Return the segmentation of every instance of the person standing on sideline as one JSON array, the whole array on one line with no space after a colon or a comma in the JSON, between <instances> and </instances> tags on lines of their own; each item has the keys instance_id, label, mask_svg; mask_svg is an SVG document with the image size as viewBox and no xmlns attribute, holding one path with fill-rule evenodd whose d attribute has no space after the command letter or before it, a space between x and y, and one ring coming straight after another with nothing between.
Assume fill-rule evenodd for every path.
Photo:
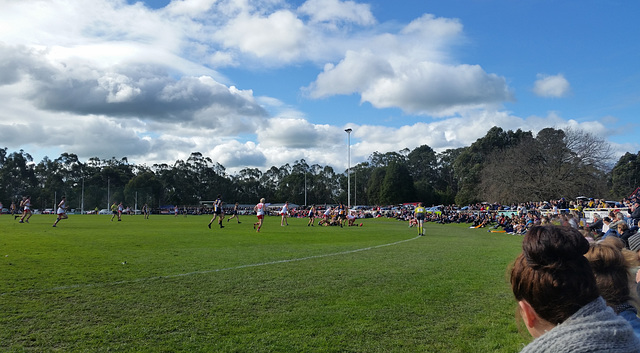
<instances>
[{"instance_id":1,"label":"person standing on sideline","mask_svg":"<svg viewBox=\"0 0 640 353\"><path fill-rule=\"evenodd\" d=\"M19 223L29 223L29 219L30 219L32 215L31 208L31 201L30 196L27 196L23 198L23 200L20 205L23 209L22 217L20 219Z\"/></svg>"},{"instance_id":2,"label":"person standing on sideline","mask_svg":"<svg viewBox=\"0 0 640 353\"><path fill-rule=\"evenodd\" d=\"M208 228L211 229L211 224L213 223L215 219L219 217L218 223L219 223L220 228L224 228L225 227L221 224L224 218L224 213L222 209L222 205L223 203L221 199L221 195L219 193L213 205L214 210L214 214L213 218L209 221Z\"/></svg>"},{"instance_id":3,"label":"person standing on sideline","mask_svg":"<svg viewBox=\"0 0 640 353\"><path fill-rule=\"evenodd\" d=\"M238 208L239 204L240 203L236 202L233 209L231 217L227 219L227 223L228 222L232 219L235 218L237 219L237 223L239 224L241 223L239 220L239 212Z\"/></svg>"},{"instance_id":4,"label":"person standing on sideline","mask_svg":"<svg viewBox=\"0 0 640 353\"><path fill-rule=\"evenodd\" d=\"M422 203L418 203L418 204L414 211L415 217L417 221L418 235L420 236L424 236L424 232L423 227L425 216L426 210L423 206Z\"/></svg>"},{"instance_id":5,"label":"person standing on sideline","mask_svg":"<svg viewBox=\"0 0 640 353\"><path fill-rule=\"evenodd\" d=\"M60 201L56 212L57 216L57 218L54 224L53 223L53 227L56 227L58 223L61 219L66 219L69 217L66 213L67 206L66 203L66 198L67 197L63 196Z\"/></svg>"},{"instance_id":6,"label":"person standing on sideline","mask_svg":"<svg viewBox=\"0 0 640 353\"><path fill-rule=\"evenodd\" d=\"M259 203L254 207L254 210L258 219L258 222L253 225L255 230L257 225L257 232L260 232L262 226L265 213L265 207L266 207L264 198L261 198Z\"/></svg>"},{"instance_id":7,"label":"person standing on sideline","mask_svg":"<svg viewBox=\"0 0 640 353\"><path fill-rule=\"evenodd\" d=\"M281 210L281 226L283 226L286 224L288 227L288 219L287 221L288 213L288 201L286 201Z\"/></svg>"},{"instance_id":8,"label":"person standing on sideline","mask_svg":"<svg viewBox=\"0 0 640 353\"><path fill-rule=\"evenodd\" d=\"M314 226L314 222L316 214L315 206L313 204L309 210L308 215L309 221L307 226Z\"/></svg>"}]
</instances>

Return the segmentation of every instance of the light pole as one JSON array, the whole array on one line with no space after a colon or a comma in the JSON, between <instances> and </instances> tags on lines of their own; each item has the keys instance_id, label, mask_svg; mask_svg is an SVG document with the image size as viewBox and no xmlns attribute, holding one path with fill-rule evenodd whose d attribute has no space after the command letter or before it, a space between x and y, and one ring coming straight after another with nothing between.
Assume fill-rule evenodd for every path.
<instances>
[{"instance_id":1,"label":"light pole","mask_svg":"<svg viewBox=\"0 0 640 353\"><path fill-rule=\"evenodd\" d=\"M84 175L82 178L82 183L81 200L81 214L84 214Z\"/></svg>"},{"instance_id":2,"label":"light pole","mask_svg":"<svg viewBox=\"0 0 640 353\"><path fill-rule=\"evenodd\" d=\"M353 130L350 128L348 128L344 130L346 131L348 135L348 167L347 171L348 179L348 210L351 209L350 204L350 135Z\"/></svg>"}]
</instances>

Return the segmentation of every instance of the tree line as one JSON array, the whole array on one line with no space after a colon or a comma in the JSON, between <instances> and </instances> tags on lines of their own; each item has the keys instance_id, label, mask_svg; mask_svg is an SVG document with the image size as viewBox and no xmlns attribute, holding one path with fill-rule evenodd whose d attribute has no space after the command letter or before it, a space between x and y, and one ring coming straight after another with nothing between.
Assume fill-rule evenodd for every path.
<instances>
[{"instance_id":1,"label":"tree line","mask_svg":"<svg viewBox=\"0 0 640 353\"><path fill-rule=\"evenodd\" d=\"M469 146L437 152L427 145L391 152L374 152L367 160L350 168L351 205L386 205L420 201L426 204L470 204L482 201L506 203L576 197L583 195L600 198L623 198L635 190L640 180L640 153L627 153L614 163L610 145L603 139L580 130L545 128L534 137L531 132L505 130L494 126L482 137ZM287 201L303 205L347 202L348 171L336 172L331 166L309 165L304 159L262 171L257 168L245 168L234 174L227 173L225 167L198 152L194 152L185 160L178 160L172 164L130 164L127 158L101 159L94 157L83 163L74 153L64 153L52 160L47 157L36 164L26 151L10 152L6 147L0 150L0 202L17 201L22 195L30 195L35 208L51 208L63 194L73 209L106 208L111 202L122 201L129 205L146 203L153 207L165 205L197 205L202 201L214 200L219 193L227 202L254 203L262 196L273 202Z\"/></svg>"}]
</instances>

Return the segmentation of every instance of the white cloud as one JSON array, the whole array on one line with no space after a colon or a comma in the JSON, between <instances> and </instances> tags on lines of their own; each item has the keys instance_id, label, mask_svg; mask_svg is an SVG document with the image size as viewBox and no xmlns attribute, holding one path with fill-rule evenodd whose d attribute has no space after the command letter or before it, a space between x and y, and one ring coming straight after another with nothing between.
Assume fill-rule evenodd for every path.
<instances>
[{"instance_id":1,"label":"white cloud","mask_svg":"<svg viewBox=\"0 0 640 353\"><path fill-rule=\"evenodd\" d=\"M312 98L322 98L338 94L349 94L363 91L375 84L375 82L384 78L393 77L394 71L389 62L381 58L370 51L358 52L348 51L342 61L337 65L327 64L321 74L319 74L315 82L307 89Z\"/></svg>"},{"instance_id":2,"label":"white cloud","mask_svg":"<svg viewBox=\"0 0 640 353\"><path fill-rule=\"evenodd\" d=\"M453 66L427 62L422 62L410 67L402 67L400 73L391 78L383 78L362 92L362 100L367 101L379 108L398 107L407 113L418 114L426 114L434 116L450 116L474 109L490 108L512 98L506 83L505 79L494 74L488 74L476 65L463 65Z\"/></svg>"},{"instance_id":3,"label":"white cloud","mask_svg":"<svg viewBox=\"0 0 640 353\"><path fill-rule=\"evenodd\" d=\"M303 22L291 12L286 10L280 10L267 16L242 14L231 20L219 31L215 34L215 38L220 41L225 48L236 48L243 52L254 55L258 58L288 62L299 58L304 48L307 37L307 31Z\"/></svg>"},{"instance_id":4,"label":"white cloud","mask_svg":"<svg viewBox=\"0 0 640 353\"><path fill-rule=\"evenodd\" d=\"M112 73L108 73L97 79L98 85L108 92L106 99L108 103L118 103L130 101L141 93L141 89L138 87L134 87L131 85L131 81L129 77L120 74Z\"/></svg>"},{"instance_id":5,"label":"white cloud","mask_svg":"<svg viewBox=\"0 0 640 353\"><path fill-rule=\"evenodd\" d=\"M215 146L208 155L213 157L219 163L232 172L245 168L261 168L265 167L267 160L264 151L260 150L254 142L247 142L243 143L234 140Z\"/></svg>"},{"instance_id":6,"label":"white cloud","mask_svg":"<svg viewBox=\"0 0 640 353\"><path fill-rule=\"evenodd\" d=\"M342 131L339 128L326 125L314 125L303 119L279 118L271 118L263 129L258 130L257 136L261 146L272 147L281 147L286 149L307 148L323 148L329 146L333 146L340 141L336 136L341 136Z\"/></svg>"},{"instance_id":7,"label":"white cloud","mask_svg":"<svg viewBox=\"0 0 640 353\"><path fill-rule=\"evenodd\" d=\"M278 166L304 158L308 163L334 166L338 172L346 168L346 136L343 124L353 128L352 164L363 161L373 152L397 151L426 144L439 151L471 144L493 126L536 131L547 126L575 126L604 134L610 133L605 124L567 119L555 114L522 118L501 110L501 104L513 98L505 78L472 63L460 63L453 48L467 42L460 20L424 14L407 24L387 23L377 26L369 5L355 1L309 0L298 7L282 0L174 0L166 7L157 11L121 0L49 1L0 1L0 102L0 140L8 149L33 148L54 158L62 152L73 152L84 158L128 157L131 162L149 164L185 159L196 150L231 169ZM313 99L355 94L376 108L397 107L410 114L439 116L441 120L418 122L397 128L356 122L316 123L309 121L320 118L295 106L295 88L277 98L269 96L268 84L252 90L247 66L262 73L275 67L306 68L298 86L307 84L306 93ZM535 94L560 98L571 90L564 76L538 76ZM229 66L238 77L226 78L215 69ZM246 86L233 83L234 78Z\"/></svg>"},{"instance_id":8,"label":"white cloud","mask_svg":"<svg viewBox=\"0 0 640 353\"><path fill-rule=\"evenodd\" d=\"M397 107L407 113L437 116L450 116L471 110L493 108L513 98L505 79L495 74L486 73L479 65L455 64L448 63L447 48L462 40L461 35L462 26L455 20L437 18L432 15L424 15L403 28L399 34L382 34L373 39L368 47L359 50L347 51L345 57L336 65L328 64L313 83L304 89L311 98L325 98L330 96L359 93L362 101L371 103L374 107L381 108Z\"/></svg>"},{"instance_id":9,"label":"white cloud","mask_svg":"<svg viewBox=\"0 0 640 353\"><path fill-rule=\"evenodd\" d=\"M376 21L370 10L370 5L366 4L360 4L353 1L325 0L309 0L299 7L298 11L303 14L308 15L311 23L325 22L334 24L340 22L347 22L365 26L375 25Z\"/></svg>"},{"instance_id":10,"label":"white cloud","mask_svg":"<svg viewBox=\"0 0 640 353\"><path fill-rule=\"evenodd\" d=\"M201 16L209 11L214 5L218 0L172 0L163 10L173 15L193 17Z\"/></svg>"},{"instance_id":11,"label":"white cloud","mask_svg":"<svg viewBox=\"0 0 640 353\"><path fill-rule=\"evenodd\" d=\"M551 75L537 74L538 79L534 82L533 92L537 95L543 97L548 97L559 98L567 96L570 92L570 84L566 78L561 74L550 76Z\"/></svg>"}]
</instances>

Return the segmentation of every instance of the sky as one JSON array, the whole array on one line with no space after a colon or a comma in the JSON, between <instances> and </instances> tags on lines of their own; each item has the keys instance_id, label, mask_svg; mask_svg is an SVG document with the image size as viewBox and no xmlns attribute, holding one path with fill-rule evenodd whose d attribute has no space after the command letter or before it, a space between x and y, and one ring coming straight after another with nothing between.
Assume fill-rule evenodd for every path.
<instances>
[{"instance_id":1,"label":"sky","mask_svg":"<svg viewBox=\"0 0 640 353\"><path fill-rule=\"evenodd\" d=\"M616 156L640 151L640 27L637 23L640 1L451 0L361 1L323 0L0 0L0 148L28 152L37 163L46 156L53 160L65 152L77 154L81 160L127 158L130 163L151 165L186 160L192 152L199 152L226 167L230 175L244 168L265 169L304 159L308 164L331 165L339 172L365 160L374 152L395 152L427 145L437 151L468 146L493 127L536 132L546 127L580 129L610 141Z\"/></svg>"}]
</instances>

